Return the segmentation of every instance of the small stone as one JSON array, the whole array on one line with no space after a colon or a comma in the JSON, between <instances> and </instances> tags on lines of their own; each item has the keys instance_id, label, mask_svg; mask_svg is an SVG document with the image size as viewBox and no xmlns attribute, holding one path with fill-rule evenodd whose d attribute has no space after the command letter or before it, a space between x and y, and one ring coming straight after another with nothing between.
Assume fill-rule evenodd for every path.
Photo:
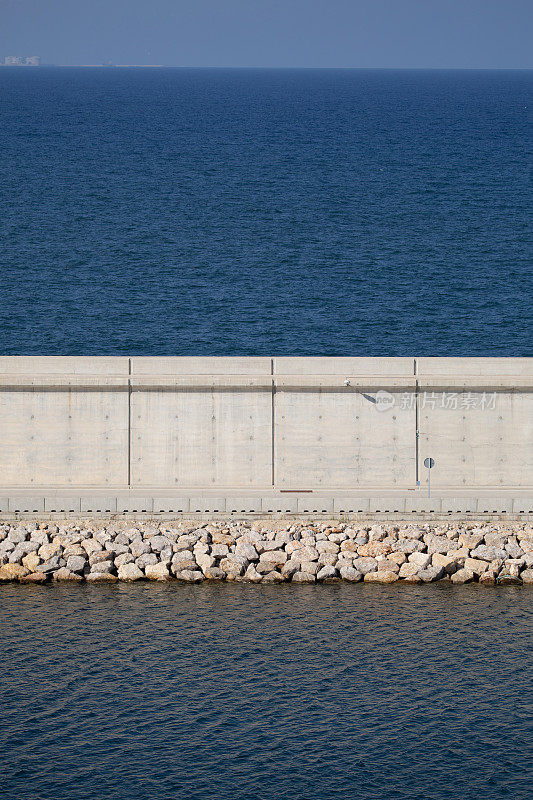
<instances>
[{"instance_id":1,"label":"small stone","mask_svg":"<svg viewBox=\"0 0 533 800\"><path fill-rule=\"evenodd\" d=\"M118 576L119 580L128 581L135 581L143 579L145 577L143 573L138 566L134 563L129 563L118 567Z\"/></svg>"},{"instance_id":2,"label":"small stone","mask_svg":"<svg viewBox=\"0 0 533 800\"><path fill-rule=\"evenodd\" d=\"M523 571L520 576L524 584L533 584L533 569L530 568Z\"/></svg>"}]
</instances>

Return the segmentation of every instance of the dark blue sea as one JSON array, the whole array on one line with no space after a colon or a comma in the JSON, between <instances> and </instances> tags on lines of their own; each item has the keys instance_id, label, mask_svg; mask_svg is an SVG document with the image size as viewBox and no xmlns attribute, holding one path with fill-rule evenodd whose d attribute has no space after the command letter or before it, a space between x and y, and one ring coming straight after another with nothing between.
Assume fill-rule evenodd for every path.
<instances>
[{"instance_id":1,"label":"dark blue sea","mask_svg":"<svg viewBox=\"0 0 533 800\"><path fill-rule=\"evenodd\" d=\"M287 355L533 355L532 326L530 139L533 73L505 71L252 70L5 68L0 70L0 354Z\"/></svg>"},{"instance_id":2,"label":"dark blue sea","mask_svg":"<svg viewBox=\"0 0 533 800\"><path fill-rule=\"evenodd\" d=\"M527 587L486 588L479 585L410 587L340 584L327 586L183 585L176 583L103 586L0 586L1 622L0 794L4 800L354 800L531 800L533 745L531 594Z\"/></svg>"}]
</instances>

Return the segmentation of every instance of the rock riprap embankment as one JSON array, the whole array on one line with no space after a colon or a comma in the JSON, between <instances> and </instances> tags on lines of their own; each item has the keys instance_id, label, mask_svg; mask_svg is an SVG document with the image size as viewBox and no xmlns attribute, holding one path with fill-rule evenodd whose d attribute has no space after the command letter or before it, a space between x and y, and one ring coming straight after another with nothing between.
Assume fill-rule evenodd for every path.
<instances>
[{"instance_id":1,"label":"rock riprap embankment","mask_svg":"<svg viewBox=\"0 0 533 800\"><path fill-rule=\"evenodd\" d=\"M525 523L364 524L311 523L304 521L237 521L200 524L188 521L161 524L120 521L101 523L77 520L64 522L0 523L0 580L33 583L52 581L104 582L141 580L199 582L207 580L236 581L258 583L306 583L343 581L387 584L397 582L416 584L445 580L457 585L477 581L482 584L509 583L533 584L533 525Z\"/></svg>"}]
</instances>

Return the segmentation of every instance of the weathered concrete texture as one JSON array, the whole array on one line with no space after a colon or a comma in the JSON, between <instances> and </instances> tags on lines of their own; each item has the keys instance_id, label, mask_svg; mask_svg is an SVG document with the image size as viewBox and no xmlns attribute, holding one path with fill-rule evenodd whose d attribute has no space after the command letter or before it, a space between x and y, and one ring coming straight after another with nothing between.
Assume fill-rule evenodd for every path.
<instances>
[{"instance_id":1,"label":"weathered concrete texture","mask_svg":"<svg viewBox=\"0 0 533 800\"><path fill-rule=\"evenodd\" d=\"M329 583L341 580L353 583L416 584L448 581L451 585L478 582L486 587L498 584L533 585L533 525L524 523L506 524L415 524L407 522L392 524L353 524L296 520L286 522L264 519L255 521L231 520L202 524L177 520L168 523L98 522L91 520L15 523L0 523L0 582L43 583L49 581L108 583L118 580L130 582L145 580L164 582L172 580L194 583L210 580L258 583Z\"/></svg>"},{"instance_id":2,"label":"weathered concrete texture","mask_svg":"<svg viewBox=\"0 0 533 800\"><path fill-rule=\"evenodd\" d=\"M226 500L237 507L229 513L264 513L269 503L277 507L267 513L361 513L379 505L393 506L401 491L403 506L391 511L410 512L409 501L419 504L420 496L410 498L407 491L422 493L428 482L424 458L434 458L431 480L438 502L449 502L451 508L433 508L429 498L427 512L472 511L476 508L456 509L453 492L470 492L473 507L487 490L505 495L497 503L499 513L518 513L513 501L533 495L533 359L336 358L145 358L1 357L0 366L0 513L9 507L16 488L26 492L24 503L36 513L54 509L40 508L40 490L96 489L109 494L93 509L85 494L56 501L65 513L122 513L119 489L146 493L138 498L139 512L158 513L153 504L166 506L170 492L178 504L180 489L192 512L204 505L205 493L220 491L216 512L228 511ZM286 495L281 504L281 493L305 490L309 496ZM260 506L247 492L261 492ZM354 505L359 491L361 509L338 507ZM340 496L353 490L353 499Z\"/></svg>"}]
</instances>

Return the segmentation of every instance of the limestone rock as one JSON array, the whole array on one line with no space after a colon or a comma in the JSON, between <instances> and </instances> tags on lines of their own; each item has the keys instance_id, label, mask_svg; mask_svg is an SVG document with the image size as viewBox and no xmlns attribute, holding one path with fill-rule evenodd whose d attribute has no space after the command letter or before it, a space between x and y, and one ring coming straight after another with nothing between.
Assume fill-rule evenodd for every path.
<instances>
[{"instance_id":1,"label":"limestone rock","mask_svg":"<svg viewBox=\"0 0 533 800\"><path fill-rule=\"evenodd\" d=\"M398 581L398 574L394 572L390 571L378 571L376 572L369 572L364 575L364 581L369 582L381 584L389 584Z\"/></svg>"},{"instance_id":2,"label":"limestone rock","mask_svg":"<svg viewBox=\"0 0 533 800\"><path fill-rule=\"evenodd\" d=\"M262 580L262 576L256 569L254 564L250 563L244 575L244 580L252 582L257 583Z\"/></svg>"},{"instance_id":3,"label":"limestone rock","mask_svg":"<svg viewBox=\"0 0 533 800\"><path fill-rule=\"evenodd\" d=\"M337 570L332 566L323 566L318 572L316 577L318 581L323 581L327 579L337 577Z\"/></svg>"},{"instance_id":4,"label":"limestone rock","mask_svg":"<svg viewBox=\"0 0 533 800\"><path fill-rule=\"evenodd\" d=\"M22 564L32 572L36 571L37 568L41 561L40 557L38 556L36 552L32 552L22 558Z\"/></svg>"},{"instance_id":5,"label":"limestone rock","mask_svg":"<svg viewBox=\"0 0 533 800\"><path fill-rule=\"evenodd\" d=\"M176 578L179 580L192 583L198 583L204 581L204 576L202 572L198 570L192 570L186 569L181 571L176 574Z\"/></svg>"},{"instance_id":6,"label":"limestone rock","mask_svg":"<svg viewBox=\"0 0 533 800\"><path fill-rule=\"evenodd\" d=\"M439 566L432 566L432 565L421 570L417 573L419 578L425 583L429 583L441 579L445 574L443 567Z\"/></svg>"},{"instance_id":7,"label":"limestone rock","mask_svg":"<svg viewBox=\"0 0 533 800\"><path fill-rule=\"evenodd\" d=\"M358 555L362 557L373 557L380 555L386 555L392 551L390 546L378 541L371 541L364 545L359 546L357 550Z\"/></svg>"},{"instance_id":8,"label":"limestone rock","mask_svg":"<svg viewBox=\"0 0 533 800\"><path fill-rule=\"evenodd\" d=\"M430 565L432 559L431 555L424 553L419 552L415 552L410 554L408 558L409 563L412 563L417 565L419 569L424 569Z\"/></svg>"},{"instance_id":9,"label":"limestone rock","mask_svg":"<svg viewBox=\"0 0 533 800\"><path fill-rule=\"evenodd\" d=\"M293 583L315 583L315 575L307 572L299 571L293 575L292 580Z\"/></svg>"},{"instance_id":10,"label":"limestone rock","mask_svg":"<svg viewBox=\"0 0 533 800\"><path fill-rule=\"evenodd\" d=\"M495 571L489 570L480 575L479 579L479 583L483 585L490 586L495 585L497 577Z\"/></svg>"},{"instance_id":11,"label":"limestone rock","mask_svg":"<svg viewBox=\"0 0 533 800\"><path fill-rule=\"evenodd\" d=\"M363 577L362 573L355 569L351 566L341 566L339 570L342 579L351 582L357 582L362 581Z\"/></svg>"},{"instance_id":12,"label":"limestone rock","mask_svg":"<svg viewBox=\"0 0 533 800\"><path fill-rule=\"evenodd\" d=\"M462 584L470 582L474 580L474 573L470 569L466 568L461 568L451 576L452 583L461 585Z\"/></svg>"},{"instance_id":13,"label":"limestone rock","mask_svg":"<svg viewBox=\"0 0 533 800\"><path fill-rule=\"evenodd\" d=\"M22 583L36 583L38 584L47 582L49 576L41 572L34 572L27 575L19 577L19 581Z\"/></svg>"},{"instance_id":14,"label":"limestone rock","mask_svg":"<svg viewBox=\"0 0 533 800\"><path fill-rule=\"evenodd\" d=\"M207 568L204 571L205 578L209 580L224 580L227 574L223 570L215 566Z\"/></svg>"},{"instance_id":15,"label":"limestone rock","mask_svg":"<svg viewBox=\"0 0 533 800\"><path fill-rule=\"evenodd\" d=\"M447 554L435 553L432 557L432 565L443 569L447 574L451 574L461 567L461 561L456 559L455 554Z\"/></svg>"},{"instance_id":16,"label":"limestone rock","mask_svg":"<svg viewBox=\"0 0 533 800\"><path fill-rule=\"evenodd\" d=\"M104 573L96 572L94 573L92 572L86 576L85 581L92 583L107 583L114 582L118 581L118 577L108 572Z\"/></svg>"},{"instance_id":17,"label":"limestone rock","mask_svg":"<svg viewBox=\"0 0 533 800\"><path fill-rule=\"evenodd\" d=\"M400 568L399 573L399 577L403 579L407 579L417 575L420 568L416 563L407 562L403 564ZM422 582L420 578L418 582Z\"/></svg>"},{"instance_id":18,"label":"limestone rock","mask_svg":"<svg viewBox=\"0 0 533 800\"><path fill-rule=\"evenodd\" d=\"M82 573L84 570L87 563L86 558L82 556L76 555L68 557L67 561L66 566L69 571L77 573Z\"/></svg>"},{"instance_id":19,"label":"limestone rock","mask_svg":"<svg viewBox=\"0 0 533 800\"><path fill-rule=\"evenodd\" d=\"M378 563L376 559L368 557L366 558L360 558L354 559L353 563L353 567L364 575L373 572L377 571L378 567Z\"/></svg>"},{"instance_id":20,"label":"limestone rock","mask_svg":"<svg viewBox=\"0 0 533 800\"><path fill-rule=\"evenodd\" d=\"M466 558L464 563L464 567L468 570L472 571L476 575L480 575L487 570L489 566L488 562L478 559L470 558Z\"/></svg>"},{"instance_id":21,"label":"limestone rock","mask_svg":"<svg viewBox=\"0 0 533 800\"><path fill-rule=\"evenodd\" d=\"M119 580L128 581L135 581L143 579L145 577L143 573L138 566L134 563L130 562L119 567L118 570L118 576Z\"/></svg>"},{"instance_id":22,"label":"limestone rock","mask_svg":"<svg viewBox=\"0 0 533 800\"><path fill-rule=\"evenodd\" d=\"M289 578L295 574L299 570L300 566L298 561L291 559L284 563L282 567L281 572L283 576Z\"/></svg>"},{"instance_id":23,"label":"limestone rock","mask_svg":"<svg viewBox=\"0 0 533 800\"><path fill-rule=\"evenodd\" d=\"M262 583L281 583L286 579L281 575L281 573L273 570L262 576Z\"/></svg>"},{"instance_id":24,"label":"limestone rock","mask_svg":"<svg viewBox=\"0 0 533 800\"><path fill-rule=\"evenodd\" d=\"M520 576L524 584L533 584L533 569L529 568L522 572Z\"/></svg>"},{"instance_id":25,"label":"limestone rock","mask_svg":"<svg viewBox=\"0 0 533 800\"><path fill-rule=\"evenodd\" d=\"M472 550L470 554L472 558L481 559L488 561L492 561L498 559L505 559L507 555L506 551L502 548L484 545L479 545L478 547Z\"/></svg>"},{"instance_id":26,"label":"limestone rock","mask_svg":"<svg viewBox=\"0 0 533 800\"><path fill-rule=\"evenodd\" d=\"M150 564L146 566L145 570L145 574L146 578L150 580L163 581L167 581L171 579L170 573L168 569L165 564L161 563L155 564Z\"/></svg>"},{"instance_id":27,"label":"limestone rock","mask_svg":"<svg viewBox=\"0 0 533 800\"><path fill-rule=\"evenodd\" d=\"M16 580L29 574L30 574L30 570L26 567L20 564L6 564L0 567L0 582L11 581Z\"/></svg>"},{"instance_id":28,"label":"limestone rock","mask_svg":"<svg viewBox=\"0 0 533 800\"><path fill-rule=\"evenodd\" d=\"M169 547L172 548L172 542L166 537L161 535L157 535L149 538L149 544L152 551L157 553Z\"/></svg>"},{"instance_id":29,"label":"limestone rock","mask_svg":"<svg viewBox=\"0 0 533 800\"><path fill-rule=\"evenodd\" d=\"M52 579L55 581L65 581L82 582L83 580L82 576L72 572L65 567L62 567L52 574Z\"/></svg>"}]
</instances>

